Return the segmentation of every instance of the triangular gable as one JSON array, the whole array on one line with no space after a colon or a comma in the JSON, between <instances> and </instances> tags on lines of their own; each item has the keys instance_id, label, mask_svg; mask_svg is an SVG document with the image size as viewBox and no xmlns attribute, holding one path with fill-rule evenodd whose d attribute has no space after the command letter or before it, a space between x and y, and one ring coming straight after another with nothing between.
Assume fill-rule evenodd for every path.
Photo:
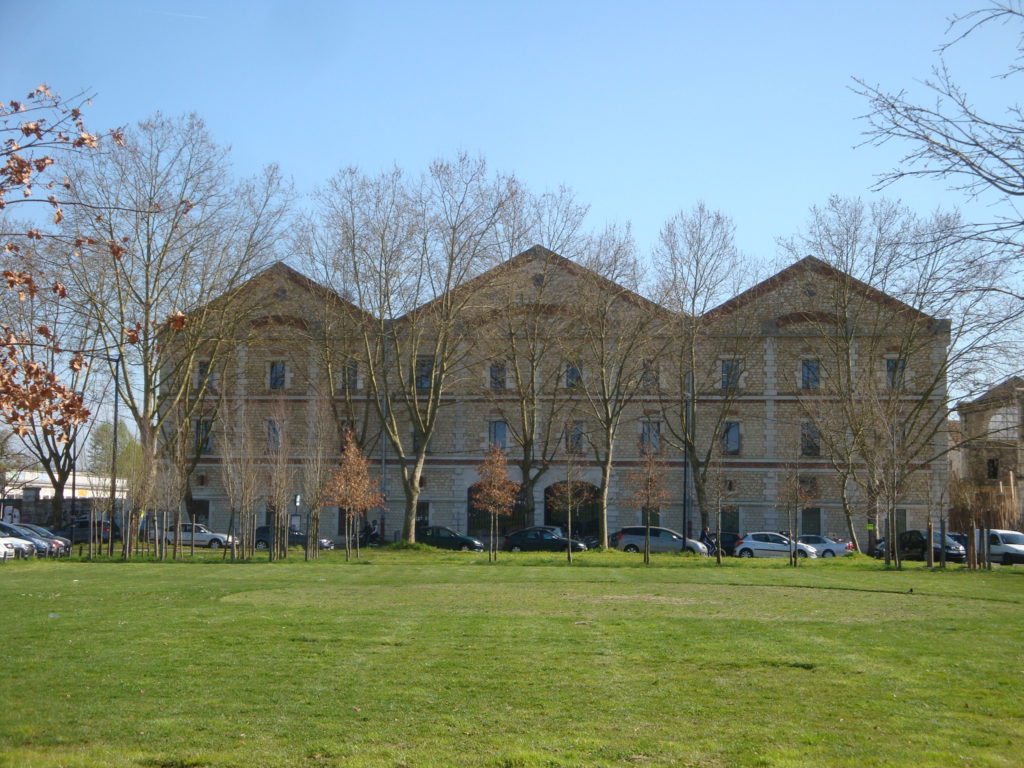
<instances>
[{"instance_id":1,"label":"triangular gable","mask_svg":"<svg viewBox=\"0 0 1024 768\"><path fill-rule=\"evenodd\" d=\"M281 280L291 283L301 290L309 293L319 300L339 310L356 318L369 319L370 315L356 305L320 283L310 278L282 261L276 261L244 282L213 300L208 306L213 307L219 303L226 303L242 298L245 294L259 289L261 284Z\"/></svg>"},{"instance_id":2,"label":"triangular gable","mask_svg":"<svg viewBox=\"0 0 1024 768\"><path fill-rule=\"evenodd\" d=\"M608 293L640 308L671 315L668 310L636 293L540 245L535 245L530 248L488 270L455 288L453 292L459 295L480 290L500 276L528 268L532 264L539 264L559 270L575 278L595 281L597 285ZM441 300L441 296L436 298L412 310L396 321L403 322L427 311Z\"/></svg>"},{"instance_id":3,"label":"triangular gable","mask_svg":"<svg viewBox=\"0 0 1024 768\"><path fill-rule=\"evenodd\" d=\"M783 285L808 274L812 274L830 280L847 282L857 294L900 313L908 313L916 319L935 320L931 316L865 283L813 256L807 256L747 290L728 300L705 314L704 320L717 320L733 313L756 300L777 290Z\"/></svg>"}]
</instances>

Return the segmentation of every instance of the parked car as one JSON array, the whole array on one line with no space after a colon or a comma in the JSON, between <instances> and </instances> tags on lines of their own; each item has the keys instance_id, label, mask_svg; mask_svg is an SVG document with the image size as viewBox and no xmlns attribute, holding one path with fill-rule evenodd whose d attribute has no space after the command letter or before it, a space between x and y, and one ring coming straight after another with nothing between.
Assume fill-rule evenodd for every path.
<instances>
[{"instance_id":1,"label":"parked car","mask_svg":"<svg viewBox=\"0 0 1024 768\"><path fill-rule=\"evenodd\" d=\"M650 552L688 552L698 555L708 555L708 548L699 541L685 538L681 533L668 528L652 526L650 530ZM610 545L615 548L627 552L642 552L645 545L645 526L627 526L610 535Z\"/></svg>"},{"instance_id":2,"label":"parked car","mask_svg":"<svg viewBox=\"0 0 1024 768\"><path fill-rule=\"evenodd\" d=\"M62 556L70 555L71 549L71 541L65 537L59 536L53 533L48 529L34 524L20 523L21 526L33 531L46 538L52 539L58 542L60 546L58 554Z\"/></svg>"},{"instance_id":3,"label":"parked car","mask_svg":"<svg viewBox=\"0 0 1024 768\"><path fill-rule=\"evenodd\" d=\"M787 557L793 546L793 542L787 536L772 532L755 532L746 534L739 539L735 546L734 550L737 557ZM818 554L815 548L797 541L795 545L798 557L817 558Z\"/></svg>"},{"instance_id":4,"label":"parked car","mask_svg":"<svg viewBox=\"0 0 1024 768\"><path fill-rule=\"evenodd\" d=\"M0 558L4 559L33 557L35 553L35 549L32 543L17 537L6 536L0 533Z\"/></svg>"},{"instance_id":5,"label":"parked car","mask_svg":"<svg viewBox=\"0 0 1024 768\"><path fill-rule=\"evenodd\" d=\"M998 529L990 529L988 533L989 537L989 557L991 562L998 562L1008 566L1016 563L1024 563L1024 533L1014 531Z\"/></svg>"},{"instance_id":6,"label":"parked car","mask_svg":"<svg viewBox=\"0 0 1024 768\"><path fill-rule=\"evenodd\" d=\"M964 533L955 532L951 532L947 535L966 549L968 545L968 535Z\"/></svg>"},{"instance_id":7,"label":"parked car","mask_svg":"<svg viewBox=\"0 0 1024 768\"><path fill-rule=\"evenodd\" d=\"M216 533L209 530L206 526L196 523L182 523L179 544L186 547L193 543L197 546L215 549L228 546L233 542L238 542L234 537L224 533ZM165 538L168 544L173 544L175 539L175 526L167 529Z\"/></svg>"},{"instance_id":8,"label":"parked car","mask_svg":"<svg viewBox=\"0 0 1024 768\"><path fill-rule=\"evenodd\" d=\"M57 556L60 546L56 540L44 537L20 525L0 521L0 534L21 539L30 542L37 557L44 557Z\"/></svg>"},{"instance_id":9,"label":"parked car","mask_svg":"<svg viewBox=\"0 0 1024 768\"><path fill-rule=\"evenodd\" d=\"M927 559L928 544L926 531L913 529L900 532L898 539L898 545L901 558L923 560ZM947 535L943 541L941 532L935 530L932 541L932 549L934 560L939 561L944 549L946 561L962 562L966 561L966 548ZM885 548L881 547L883 557Z\"/></svg>"},{"instance_id":10,"label":"parked car","mask_svg":"<svg viewBox=\"0 0 1024 768\"><path fill-rule=\"evenodd\" d=\"M428 526L417 530L416 537L417 541L435 547L447 549L469 551L484 551L485 547L483 542L478 539L461 534L449 528L441 526Z\"/></svg>"},{"instance_id":11,"label":"parked car","mask_svg":"<svg viewBox=\"0 0 1024 768\"><path fill-rule=\"evenodd\" d=\"M257 527L255 531L255 548L259 550L269 549L273 536L273 527L268 525ZM307 533L297 528L289 528L288 533L288 547L299 546L305 547L307 540ZM334 549L335 545L331 539L321 537L318 541L320 549L326 550L330 550Z\"/></svg>"},{"instance_id":12,"label":"parked car","mask_svg":"<svg viewBox=\"0 0 1024 768\"><path fill-rule=\"evenodd\" d=\"M76 517L67 527L56 531L57 535L68 539L73 543L89 542L90 538L90 520L88 515ZM95 532L92 540L109 541L112 534L115 541L120 540L120 533L118 525L107 520L96 519L93 523L92 528Z\"/></svg>"},{"instance_id":13,"label":"parked car","mask_svg":"<svg viewBox=\"0 0 1024 768\"><path fill-rule=\"evenodd\" d=\"M802 535L798 537L798 541L807 545L811 546L818 552L818 556L824 558L852 555L855 550L853 543L840 540L836 540L825 536L817 535Z\"/></svg>"},{"instance_id":14,"label":"parked car","mask_svg":"<svg viewBox=\"0 0 1024 768\"><path fill-rule=\"evenodd\" d=\"M587 546L583 542L575 539L568 539L542 527L534 527L512 532L503 538L502 549L506 551L566 551L571 545L572 551L587 551Z\"/></svg>"}]
</instances>

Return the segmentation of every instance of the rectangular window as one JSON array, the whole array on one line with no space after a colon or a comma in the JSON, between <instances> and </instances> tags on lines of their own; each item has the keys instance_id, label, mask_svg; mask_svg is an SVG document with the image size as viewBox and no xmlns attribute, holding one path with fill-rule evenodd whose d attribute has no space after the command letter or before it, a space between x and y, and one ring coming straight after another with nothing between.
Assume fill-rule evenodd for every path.
<instances>
[{"instance_id":1,"label":"rectangular window","mask_svg":"<svg viewBox=\"0 0 1024 768\"><path fill-rule=\"evenodd\" d=\"M414 454L418 454L422 443L420 433L414 429L412 435L412 449ZM432 441L428 438L425 448L424 453L431 453Z\"/></svg>"},{"instance_id":2,"label":"rectangular window","mask_svg":"<svg viewBox=\"0 0 1024 768\"><path fill-rule=\"evenodd\" d=\"M195 389L202 389L213 390L215 387L215 382L211 360L197 360Z\"/></svg>"},{"instance_id":3,"label":"rectangular window","mask_svg":"<svg viewBox=\"0 0 1024 768\"><path fill-rule=\"evenodd\" d=\"M582 372L582 367L574 363L567 363L565 369L565 388L573 388L579 386L582 382L583 373Z\"/></svg>"},{"instance_id":4,"label":"rectangular window","mask_svg":"<svg viewBox=\"0 0 1024 768\"><path fill-rule=\"evenodd\" d=\"M207 419L200 419L195 421L195 443L197 453L204 454L210 453L212 449L212 421Z\"/></svg>"},{"instance_id":5,"label":"rectangular window","mask_svg":"<svg viewBox=\"0 0 1024 768\"><path fill-rule=\"evenodd\" d=\"M821 455L820 436L818 429L815 424L808 422L801 423L800 448L800 454L804 457L817 457Z\"/></svg>"},{"instance_id":6,"label":"rectangular window","mask_svg":"<svg viewBox=\"0 0 1024 768\"><path fill-rule=\"evenodd\" d=\"M722 434L722 451L724 455L735 456L741 454L741 436L740 423L735 421L728 421L723 423Z\"/></svg>"},{"instance_id":7,"label":"rectangular window","mask_svg":"<svg viewBox=\"0 0 1024 768\"><path fill-rule=\"evenodd\" d=\"M279 451L281 446L280 437L280 429L278 424L275 420L271 419L266 421L267 450L272 453Z\"/></svg>"},{"instance_id":8,"label":"rectangular window","mask_svg":"<svg viewBox=\"0 0 1024 768\"><path fill-rule=\"evenodd\" d=\"M800 524L800 535L822 535L821 512L821 508L806 508L801 511Z\"/></svg>"},{"instance_id":9,"label":"rectangular window","mask_svg":"<svg viewBox=\"0 0 1024 768\"><path fill-rule=\"evenodd\" d=\"M431 387L434 365L434 359L430 356L419 356L416 361L415 380L415 385L418 390L426 390Z\"/></svg>"},{"instance_id":10,"label":"rectangular window","mask_svg":"<svg viewBox=\"0 0 1024 768\"><path fill-rule=\"evenodd\" d=\"M641 428L640 449L643 454L655 454L660 453L660 422L656 421L649 421L641 423Z\"/></svg>"},{"instance_id":11,"label":"rectangular window","mask_svg":"<svg viewBox=\"0 0 1024 768\"><path fill-rule=\"evenodd\" d=\"M493 391L502 391L506 389L507 382L506 379L507 370L505 361L492 361L489 367L489 388Z\"/></svg>"},{"instance_id":12,"label":"rectangular window","mask_svg":"<svg viewBox=\"0 0 1024 768\"><path fill-rule=\"evenodd\" d=\"M906 361L901 358L886 358L886 383L889 388L901 388L904 384L906 369Z\"/></svg>"},{"instance_id":13,"label":"rectangular window","mask_svg":"<svg viewBox=\"0 0 1024 768\"><path fill-rule=\"evenodd\" d=\"M737 389L741 386L742 364L742 360L733 358L735 359L721 359L721 390L732 390Z\"/></svg>"},{"instance_id":14,"label":"rectangular window","mask_svg":"<svg viewBox=\"0 0 1024 768\"><path fill-rule=\"evenodd\" d=\"M581 453L584 447L585 433L585 425L581 422L567 424L565 439L566 439L566 451L570 453Z\"/></svg>"},{"instance_id":15,"label":"rectangular window","mask_svg":"<svg viewBox=\"0 0 1024 768\"><path fill-rule=\"evenodd\" d=\"M654 391L658 389L660 380L659 369L656 361L648 359L642 362L642 366L640 374L640 385L643 390L648 391Z\"/></svg>"},{"instance_id":16,"label":"rectangular window","mask_svg":"<svg viewBox=\"0 0 1024 768\"><path fill-rule=\"evenodd\" d=\"M355 391L359 389L359 372L358 361L349 359L342 362L342 375L344 388L348 391Z\"/></svg>"},{"instance_id":17,"label":"rectangular window","mask_svg":"<svg viewBox=\"0 0 1024 768\"><path fill-rule=\"evenodd\" d=\"M820 362L816 360L803 360L801 363L801 390L818 390L820 386Z\"/></svg>"},{"instance_id":18,"label":"rectangular window","mask_svg":"<svg viewBox=\"0 0 1024 768\"><path fill-rule=\"evenodd\" d=\"M281 390L286 388L287 378L287 370L285 361L274 361L269 364L268 388L272 390Z\"/></svg>"},{"instance_id":19,"label":"rectangular window","mask_svg":"<svg viewBox=\"0 0 1024 768\"><path fill-rule=\"evenodd\" d=\"M987 460L987 479L994 480L999 480L999 458L992 458Z\"/></svg>"},{"instance_id":20,"label":"rectangular window","mask_svg":"<svg viewBox=\"0 0 1024 768\"><path fill-rule=\"evenodd\" d=\"M907 530L906 509L902 508L894 509L896 521L897 533L901 533Z\"/></svg>"},{"instance_id":21,"label":"rectangular window","mask_svg":"<svg viewBox=\"0 0 1024 768\"><path fill-rule=\"evenodd\" d=\"M496 445L503 450L507 450L507 423L504 421L491 421L488 425L488 442L490 447Z\"/></svg>"}]
</instances>

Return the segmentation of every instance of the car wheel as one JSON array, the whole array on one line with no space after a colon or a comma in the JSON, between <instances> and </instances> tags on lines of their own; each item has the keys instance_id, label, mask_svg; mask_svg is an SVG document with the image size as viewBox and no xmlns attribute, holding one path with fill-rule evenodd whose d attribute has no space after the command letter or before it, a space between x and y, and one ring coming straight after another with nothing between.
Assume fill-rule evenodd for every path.
<instances>
[{"instance_id":1,"label":"car wheel","mask_svg":"<svg viewBox=\"0 0 1024 768\"><path fill-rule=\"evenodd\" d=\"M639 552L639 548L635 545L631 544L624 547L624 552L635 553Z\"/></svg>"},{"instance_id":2,"label":"car wheel","mask_svg":"<svg viewBox=\"0 0 1024 768\"><path fill-rule=\"evenodd\" d=\"M219 539L214 539L209 542L208 548L213 549L218 549L221 547L221 543Z\"/></svg>"},{"instance_id":3,"label":"car wheel","mask_svg":"<svg viewBox=\"0 0 1024 768\"><path fill-rule=\"evenodd\" d=\"M834 557L835 553L831 550L824 550L821 557L825 558Z\"/></svg>"},{"instance_id":4,"label":"car wheel","mask_svg":"<svg viewBox=\"0 0 1024 768\"><path fill-rule=\"evenodd\" d=\"M806 552L802 550L798 550L797 553L799 557L801 557L805 558L808 556Z\"/></svg>"},{"instance_id":5,"label":"car wheel","mask_svg":"<svg viewBox=\"0 0 1024 768\"><path fill-rule=\"evenodd\" d=\"M269 548L268 542L261 540L257 540L255 544L255 549L260 550L265 550Z\"/></svg>"},{"instance_id":6,"label":"car wheel","mask_svg":"<svg viewBox=\"0 0 1024 768\"><path fill-rule=\"evenodd\" d=\"M753 554L752 550L748 549L742 549L739 553L739 557L744 558L752 558Z\"/></svg>"},{"instance_id":7,"label":"car wheel","mask_svg":"<svg viewBox=\"0 0 1024 768\"><path fill-rule=\"evenodd\" d=\"M469 550L469 546L465 544L462 544L460 548L461 551L467 551Z\"/></svg>"},{"instance_id":8,"label":"car wheel","mask_svg":"<svg viewBox=\"0 0 1024 768\"><path fill-rule=\"evenodd\" d=\"M1008 566L1013 565L1013 559L1011 555L1007 553L1008 554L1004 554L1002 564Z\"/></svg>"},{"instance_id":9,"label":"car wheel","mask_svg":"<svg viewBox=\"0 0 1024 768\"><path fill-rule=\"evenodd\" d=\"M511 549L512 552L520 552L522 551L520 547L513 545Z\"/></svg>"}]
</instances>

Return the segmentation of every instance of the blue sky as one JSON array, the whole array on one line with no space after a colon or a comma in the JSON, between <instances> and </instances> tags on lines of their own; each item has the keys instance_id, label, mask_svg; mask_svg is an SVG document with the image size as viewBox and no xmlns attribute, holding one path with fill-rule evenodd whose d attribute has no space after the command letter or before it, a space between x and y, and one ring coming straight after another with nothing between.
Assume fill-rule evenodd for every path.
<instances>
[{"instance_id":1,"label":"blue sky","mask_svg":"<svg viewBox=\"0 0 1024 768\"><path fill-rule=\"evenodd\" d=\"M775 237L793 234L803 224L808 207L832 193L867 196L874 176L896 162L898 148L856 148L866 104L850 90L852 75L897 89L927 76L951 15L977 8L977 2L745 2L392 2L133 0L36 0L19 33L5 35L5 61L0 77L0 99L19 97L43 81L66 96L87 88L97 94L87 120L94 129L130 124L159 110L171 115L194 110L204 117L215 140L232 146L237 172L247 174L275 161L305 194L342 167L423 169L431 159L464 150L485 156L494 169L515 173L537 192L566 183L591 207L591 224L631 221L641 249L649 248L666 217L701 200L733 217L742 249L764 260L776 255ZM996 28L954 50L949 61L981 103L1008 105L1010 83L990 78L1009 62L1015 40L1011 30ZM934 183L912 183L888 191L922 213L964 202ZM0 18L16 22L26 5L0 0Z\"/></svg>"}]
</instances>

